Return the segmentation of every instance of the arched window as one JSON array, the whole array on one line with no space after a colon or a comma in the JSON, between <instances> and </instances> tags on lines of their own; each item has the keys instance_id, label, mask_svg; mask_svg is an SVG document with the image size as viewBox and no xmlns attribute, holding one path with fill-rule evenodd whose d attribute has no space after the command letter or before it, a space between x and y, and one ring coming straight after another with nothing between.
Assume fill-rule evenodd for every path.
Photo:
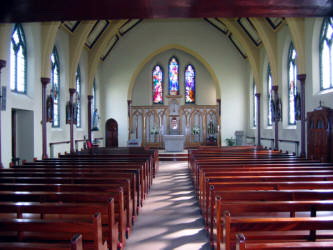
<instances>
[{"instance_id":1,"label":"arched window","mask_svg":"<svg viewBox=\"0 0 333 250\"><path fill-rule=\"evenodd\" d=\"M319 45L320 57L320 84L321 90L323 90L333 88L333 50L332 46L333 40L333 17L329 17L324 19L321 30L320 37Z\"/></svg>"},{"instance_id":2,"label":"arched window","mask_svg":"<svg viewBox=\"0 0 333 250\"><path fill-rule=\"evenodd\" d=\"M291 43L289 48L288 57L288 124L290 125L294 125L296 124L295 115L295 97L296 91L297 75L296 56L297 56L296 51L293 45L293 43Z\"/></svg>"},{"instance_id":3,"label":"arched window","mask_svg":"<svg viewBox=\"0 0 333 250\"><path fill-rule=\"evenodd\" d=\"M188 104L194 104L195 102L195 86L196 82L195 81L196 73L195 68L191 65L190 64L186 66L185 71L185 81L184 79L185 87L185 103Z\"/></svg>"},{"instance_id":4,"label":"arched window","mask_svg":"<svg viewBox=\"0 0 333 250\"><path fill-rule=\"evenodd\" d=\"M59 60L58 53L56 48L55 46L51 55L51 89L54 101L53 104L53 118L52 127L60 127L60 73Z\"/></svg>"},{"instance_id":5,"label":"arched window","mask_svg":"<svg viewBox=\"0 0 333 250\"><path fill-rule=\"evenodd\" d=\"M26 94L27 88L27 54L25 37L23 29L21 24L15 24L11 39L10 60L11 60L10 71L10 86L11 90L15 92L20 93Z\"/></svg>"},{"instance_id":6,"label":"arched window","mask_svg":"<svg viewBox=\"0 0 333 250\"><path fill-rule=\"evenodd\" d=\"M252 116L253 122L253 127L255 128L257 125L257 100L256 95L255 97L257 91L256 89L256 85L254 81L253 80L252 95L252 103L253 113L252 111L253 118Z\"/></svg>"},{"instance_id":7,"label":"arched window","mask_svg":"<svg viewBox=\"0 0 333 250\"><path fill-rule=\"evenodd\" d=\"M161 67L162 66L157 65L153 68L152 75L152 88L153 104L163 104L163 71Z\"/></svg>"},{"instance_id":8,"label":"arched window","mask_svg":"<svg viewBox=\"0 0 333 250\"><path fill-rule=\"evenodd\" d=\"M96 98L97 100L96 89L96 82L94 78L94 80L92 92L93 100L92 111L92 115L97 108L97 102Z\"/></svg>"},{"instance_id":9,"label":"arched window","mask_svg":"<svg viewBox=\"0 0 333 250\"><path fill-rule=\"evenodd\" d=\"M267 76L266 81L267 79L267 108L268 106L267 115L267 124L268 126L272 126L272 109L271 105L272 99L272 77L271 72L270 65L268 65L267 72Z\"/></svg>"},{"instance_id":10,"label":"arched window","mask_svg":"<svg viewBox=\"0 0 333 250\"><path fill-rule=\"evenodd\" d=\"M77 128L81 128L81 82L80 67L78 66L76 73L76 95L77 101L76 99L77 105L76 121L76 126Z\"/></svg>"},{"instance_id":11,"label":"arched window","mask_svg":"<svg viewBox=\"0 0 333 250\"><path fill-rule=\"evenodd\" d=\"M172 57L169 62L169 95L179 95L179 64L177 59L175 58L177 57Z\"/></svg>"}]
</instances>

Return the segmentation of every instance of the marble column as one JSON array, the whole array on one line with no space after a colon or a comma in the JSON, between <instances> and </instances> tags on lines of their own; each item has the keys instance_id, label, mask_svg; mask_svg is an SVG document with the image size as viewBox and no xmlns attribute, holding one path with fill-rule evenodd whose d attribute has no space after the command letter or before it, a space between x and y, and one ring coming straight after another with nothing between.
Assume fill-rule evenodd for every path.
<instances>
[{"instance_id":1,"label":"marble column","mask_svg":"<svg viewBox=\"0 0 333 250\"><path fill-rule=\"evenodd\" d=\"M92 102L93 96L91 95L89 95L87 96L88 100L88 108L87 106L88 110L88 141L92 142L92 132L91 128L92 120L92 115L91 111L92 107Z\"/></svg>"},{"instance_id":2,"label":"marble column","mask_svg":"<svg viewBox=\"0 0 333 250\"><path fill-rule=\"evenodd\" d=\"M2 135L1 131L2 127L1 124L2 126L1 117L1 113L2 113L0 109L0 168L3 168L2 157L2 140L1 133ZM4 67L6 67L6 61L4 60L0 60L0 88L2 88L1 83L1 72ZM3 94L2 92L1 95ZM0 91L2 91L1 89ZM1 102L0 104L1 106ZM2 101L1 99L3 98L0 99Z\"/></svg>"},{"instance_id":3,"label":"marble column","mask_svg":"<svg viewBox=\"0 0 333 250\"><path fill-rule=\"evenodd\" d=\"M275 118L273 122L274 122L275 135L274 146L274 150L279 150L279 142L278 144L279 136L279 126L278 128L279 118L278 119L276 110L277 112L278 107L275 106ZM274 103L277 104L278 96L278 87L279 86L276 85L272 86L273 96Z\"/></svg>"},{"instance_id":4,"label":"marble column","mask_svg":"<svg viewBox=\"0 0 333 250\"><path fill-rule=\"evenodd\" d=\"M306 124L305 107L305 86L306 74L299 74L298 73L297 78L300 82L301 90L300 88L301 106L301 149L300 156L302 157L306 157L305 144L305 128Z\"/></svg>"},{"instance_id":5,"label":"marble column","mask_svg":"<svg viewBox=\"0 0 333 250\"><path fill-rule=\"evenodd\" d=\"M257 100L257 117L254 118L257 119L257 146L260 147L261 147L261 131L260 116L261 116L260 113L261 113L260 98L261 94L260 93L256 93L255 96Z\"/></svg>"},{"instance_id":6,"label":"marble column","mask_svg":"<svg viewBox=\"0 0 333 250\"><path fill-rule=\"evenodd\" d=\"M73 104L73 96L76 91L77 90L73 88L69 88L70 98L69 104L70 106L70 152L73 153L74 153L75 149L74 151L74 121Z\"/></svg>"},{"instance_id":7,"label":"marble column","mask_svg":"<svg viewBox=\"0 0 333 250\"><path fill-rule=\"evenodd\" d=\"M50 82L50 78L44 77L41 78L42 88L42 159L44 159L48 158L47 151L47 111L46 94L46 90L47 86Z\"/></svg>"}]
</instances>

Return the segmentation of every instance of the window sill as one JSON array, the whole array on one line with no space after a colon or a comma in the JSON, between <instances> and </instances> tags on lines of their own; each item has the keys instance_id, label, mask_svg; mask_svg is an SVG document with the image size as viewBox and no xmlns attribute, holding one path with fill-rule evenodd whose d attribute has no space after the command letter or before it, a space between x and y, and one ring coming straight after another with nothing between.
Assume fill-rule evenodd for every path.
<instances>
[{"instance_id":1,"label":"window sill","mask_svg":"<svg viewBox=\"0 0 333 250\"><path fill-rule=\"evenodd\" d=\"M318 92L318 95L323 95L333 93L333 88L329 88L329 89L322 90Z\"/></svg>"}]
</instances>

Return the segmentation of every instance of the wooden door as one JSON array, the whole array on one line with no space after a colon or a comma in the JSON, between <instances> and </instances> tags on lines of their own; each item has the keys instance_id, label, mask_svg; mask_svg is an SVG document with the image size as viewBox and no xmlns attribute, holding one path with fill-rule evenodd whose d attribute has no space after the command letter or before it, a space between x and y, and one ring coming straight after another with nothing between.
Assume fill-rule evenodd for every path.
<instances>
[{"instance_id":1,"label":"wooden door","mask_svg":"<svg viewBox=\"0 0 333 250\"><path fill-rule=\"evenodd\" d=\"M106 133L105 137L106 143L106 147L118 147L118 125L116 121L117 120L112 119L108 119L105 126L105 133Z\"/></svg>"}]
</instances>

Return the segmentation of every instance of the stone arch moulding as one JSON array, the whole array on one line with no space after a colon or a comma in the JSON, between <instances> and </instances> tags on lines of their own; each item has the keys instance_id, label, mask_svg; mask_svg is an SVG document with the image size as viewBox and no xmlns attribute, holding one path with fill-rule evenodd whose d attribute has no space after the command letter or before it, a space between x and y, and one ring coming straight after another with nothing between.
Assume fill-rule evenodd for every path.
<instances>
[{"instance_id":1,"label":"stone arch moulding","mask_svg":"<svg viewBox=\"0 0 333 250\"><path fill-rule=\"evenodd\" d=\"M152 58L161 53L168 50L173 49L177 49L187 53L191 55L197 59L207 70L210 74L212 78L216 88L216 98L220 98L221 94L219 82L214 70L210 65L201 55L194 51L183 46L176 44L171 44L163 47L153 52L142 61L137 67L131 78L129 86L127 99L130 100L132 99L132 94L135 82L139 74L145 66Z\"/></svg>"}]
</instances>

